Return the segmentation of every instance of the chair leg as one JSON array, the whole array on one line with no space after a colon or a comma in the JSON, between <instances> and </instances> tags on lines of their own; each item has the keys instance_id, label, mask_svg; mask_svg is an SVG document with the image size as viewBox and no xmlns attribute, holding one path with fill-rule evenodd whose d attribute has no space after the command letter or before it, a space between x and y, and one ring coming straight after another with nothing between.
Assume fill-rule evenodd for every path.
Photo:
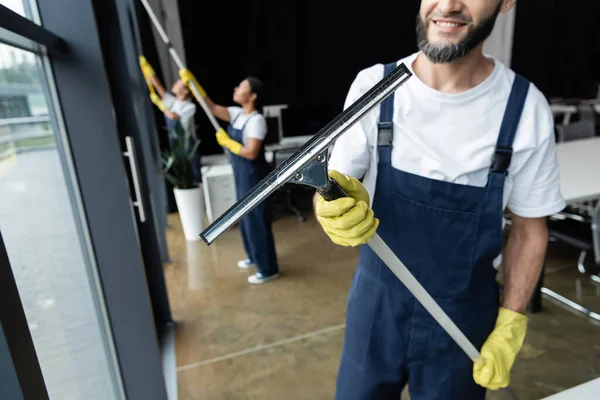
<instances>
[{"instance_id":1,"label":"chair leg","mask_svg":"<svg viewBox=\"0 0 600 400\"><path fill-rule=\"evenodd\" d=\"M533 313L538 313L542 311L542 295L543 285L545 270L545 259L544 264L536 285L534 292L530 301L527 307L527 311Z\"/></svg>"},{"instance_id":2,"label":"chair leg","mask_svg":"<svg viewBox=\"0 0 600 400\"><path fill-rule=\"evenodd\" d=\"M600 314L594 312L588 309L553 291L547 288L543 287L541 290L542 293L553 298L566 305L578 311L595 320L600 321Z\"/></svg>"},{"instance_id":3,"label":"chair leg","mask_svg":"<svg viewBox=\"0 0 600 400\"><path fill-rule=\"evenodd\" d=\"M541 292L546 295L551 297L556 300L581 313L595 320L600 321L600 314L596 313L569 299L547 288L541 287ZM581 251L578 262L578 268L579 272L585 275L595 282L595 283L600 284L600 278L599 276L588 271L585 267L584 262L587 254L586 251Z\"/></svg>"},{"instance_id":4,"label":"chair leg","mask_svg":"<svg viewBox=\"0 0 600 400\"><path fill-rule=\"evenodd\" d=\"M295 215L296 215L300 223L305 221L305 219L301 212L292 204L291 197L291 189L287 187L286 192L286 205L289 210Z\"/></svg>"},{"instance_id":5,"label":"chair leg","mask_svg":"<svg viewBox=\"0 0 600 400\"><path fill-rule=\"evenodd\" d=\"M588 277L593 281L596 283L600 284L600 278L598 275L591 272L587 270L584 263L587 253L585 250L580 253L580 256L578 262L578 268L579 272Z\"/></svg>"}]
</instances>

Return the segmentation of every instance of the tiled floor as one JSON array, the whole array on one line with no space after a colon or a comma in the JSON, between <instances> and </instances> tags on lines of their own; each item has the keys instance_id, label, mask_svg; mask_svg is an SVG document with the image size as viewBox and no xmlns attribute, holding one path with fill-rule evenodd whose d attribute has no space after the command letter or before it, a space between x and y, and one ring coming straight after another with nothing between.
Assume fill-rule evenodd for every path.
<instances>
[{"instance_id":1,"label":"tiled floor","mask_svg":"<svg viewBox=\"0 0 600 400\"><path fill-rule=\"evenodd\" d=\"M237 269L235 263L244 256L238 231L234 227L209 247L202 242L185 242L177 215L173 214L169 219L172 227L167 231L172 261L165 269L172 311L177 323L176 334L179 398L183 400L277 399L296 400L333 399L337 370L343 338L346 300L358 253L356 249L341 248L332 244L309 213L307 222L301 223L291 216L278 219L274 225L281 271L281 279L258 287L247 284L246 277L252 272ZM520 400L536 400L600 376L600 327L568 311L545 300L543 313L532 315L525 344L514 369L511 387ZM553 247L549 253L546 286L574 297L577 274L574 264L577 254ZM585 305L600 311L600 293L587 280L581 280ZM488 399L504 399L502 393L490 393Z\"/></svg>"}]
</instances>

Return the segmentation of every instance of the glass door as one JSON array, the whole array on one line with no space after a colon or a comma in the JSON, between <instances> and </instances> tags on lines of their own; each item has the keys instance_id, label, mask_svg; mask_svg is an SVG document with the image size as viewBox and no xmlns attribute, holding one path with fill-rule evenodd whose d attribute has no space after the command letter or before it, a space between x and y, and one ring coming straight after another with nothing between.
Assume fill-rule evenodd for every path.
<instances>
[{"instance_id":1,"label":"glass door","mask_svg":"<svg viewBox=\"0 0 600 400\"><path fill-rule=\"evenodd\" d=\"M41 55L0 43L0 228L29 328L50 398L100 400L124 398L119 376L119 370L89 238L69 156L67 139L60 131L61 124L53 110L47 60Z\"/></svg>"},{"instance_id":2,"label":"glass door","mask_svg":"<svg viewBox=\"0 0 600 400\"><path fill-rule=\"evenodd\" d=\"M105 7L116 7L120 0L55 0L37 3L29 0L0 0L0 251L0 293L2 301L0 347L0 388L17 376L24 398L69 400L124 399L165 400L167 396L154 311L160 303L153 304L150 294L163 289L155 279L149 284L146 272L147 265L160 265L160 253L147 251L149 237L156 243L151 203L143 172L135 170L143 155L135 146L124 147L122 140L140 128L134 123L123 124L118 94L125 85L116 72L118 65L107 57L106 44L112 39L101 34L107 25L100 16ZM32 379L39 391L37 395L25 395L33 386L23 377ZM6 348L13 363L14 374L6 365ZM168 304L157 313L164 320L169 311ZM43 378L35 379L35 368Z\"/></svg>"}]
</instances>

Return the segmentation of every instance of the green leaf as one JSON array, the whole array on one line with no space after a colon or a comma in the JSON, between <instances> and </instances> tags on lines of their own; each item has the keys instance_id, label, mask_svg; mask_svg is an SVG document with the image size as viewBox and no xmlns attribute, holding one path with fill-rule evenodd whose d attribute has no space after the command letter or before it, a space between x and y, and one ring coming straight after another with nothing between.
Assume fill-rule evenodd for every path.
<instances>
[{"instance_id":1,"label":"green leaf","mask_svg":"<svg viewBox=\"0 0 600 400\"><path fill-rule=\"evenodd\" d=\"M171 148L162 152L161 159L162 169L166 179L175 187L180 189L184 189L196 187L194 183L192 162L193 156L197 150L200 142L196 141L192 147L188 148L190 137L190 133L186 130L179 123L175 125L174 129L170 129L168 133L172 144Z\"/></svg>"},{"instance_id":2,"label":"green leaf","mask_svg":"<svg viewBox=\"0 0 600 400\"><path fill-rule=\"evenodd\" d=\"M188 154L188 160L193 160L194 155L198 148L200 143L199 141L196 141L192 149Z\"/></svg>"}]
</instances>

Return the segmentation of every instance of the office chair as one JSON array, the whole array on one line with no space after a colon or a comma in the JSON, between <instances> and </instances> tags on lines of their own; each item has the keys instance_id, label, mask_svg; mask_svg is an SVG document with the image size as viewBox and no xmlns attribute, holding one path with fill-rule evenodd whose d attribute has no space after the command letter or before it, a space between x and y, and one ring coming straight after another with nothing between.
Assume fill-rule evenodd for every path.
<instances>
[{"instance_id":1,"label":"office chair","mask_svg":"<svg viewBox=\"0 0 600 400\"><path fill-rule=\"evenodd\" d=\"M294 214L297 218L299 222L304 222L305 218L298 208L293 204L292 199L292 190L299 185L290 183L286 183L279 191L282 192L284 205L285 209ZM286 149L277 149L273 151L273 159L272 164L273 168L276 168L284 162L288 158L298 149L294 148L288 148Z\"/></svg>"},{"instance_id":2,"label":"office chair","mask_svg":"<svg viewBox=\"0 0 600 400\"><path fill-rule=\"evenodd\" d=\"M600 290L600 250L596 245L600 237L599 228L591 223L591 218L577 215L566 215L566 213L559 213L548 218L549 237L551 242L559 242L571 247L580 251L577 266L578 271L589 279L597 286L597 290ZM595 320L600 321L600 313L589 310L576 302L561 295L547 288L543 287L542 292ZM600 218L600 201L595 207L594 213ZM589 252L593 255L591 260L588 259ZM578 292L580 287L578 284Z\"/></svg>"},{"instance_id":3,"label":"office chair","mask_svg":"<svg viewBox=\"0 0 600 400\"><path fill-rule=\"evenodd\" d=\"M562 244L579 251L579 256L576 264L579 272L593 282L597 287L597 292L600 292L600 245L600 226L592 225L592 214L584 215L563 211L547 218L547 222L549 237L549 242ZM600 321L600 312L591 311L580 304L542 285L540 280L538 288L543 293L573 309L578 311L595 320ZM534 295L527 309L535 312L539 311L541 297ZM593 212L600 221L600 202L596 202ZM509 232L512 225L509 213L506 220L505 235ZM577 291L581 291L581 282L577 279Z\"/></svg>"},{"instance_id":4,"label":"office chair","mask_svg":"<svg viewBox=\"0 0 600 400\"><path fill-rule=\"evenodd\" d=\"M592 281L600 289L600 249L596 244L600 238L599 227L592 224L593 216L599 221L600 215L600 202L596 201L569 203L564 210L551 216L547 219L549 236L549 241L564 244L579 251L579 256L576 264L578 271ZM593 105L587 104L576 104L579 116L578 120L574 122L568 122L555 126L557 137L557 142L563 142L588 138L596 136L596 119ZM594 312L548 288L542 287L541 292L593 319L600 321L600 313ZM589 257L590 253L594 256Z\"/></svg>"},{"instance_id":5,"label":"office chair","mask_svg":"<svg viewBox=\"0 0 600 400\"><path fill-rule=\"evenodd\" d=\"M557 135L557 141L562 142L587 138L596 136L596 119L593 105L589 104L579 104L577 107L579 117L578 121L565 124L556 125Z\"/></svg>"},{"instance_id":6,"label":"office chair","mask_svg":"<svg viewBox=\"0 0 600 400\"><path fill-rule=\"evenodd\" d=\"M578 104L577 107L579 118L577 121L555 126L557 137L557 142L564 142L589 138L596 136L596 118L594 108L592 104ZM571 213L580 214L591 216L594 206L593 202L586 201L569 204L563 214L570 218Z\"/></svg>"}]
</instances>

